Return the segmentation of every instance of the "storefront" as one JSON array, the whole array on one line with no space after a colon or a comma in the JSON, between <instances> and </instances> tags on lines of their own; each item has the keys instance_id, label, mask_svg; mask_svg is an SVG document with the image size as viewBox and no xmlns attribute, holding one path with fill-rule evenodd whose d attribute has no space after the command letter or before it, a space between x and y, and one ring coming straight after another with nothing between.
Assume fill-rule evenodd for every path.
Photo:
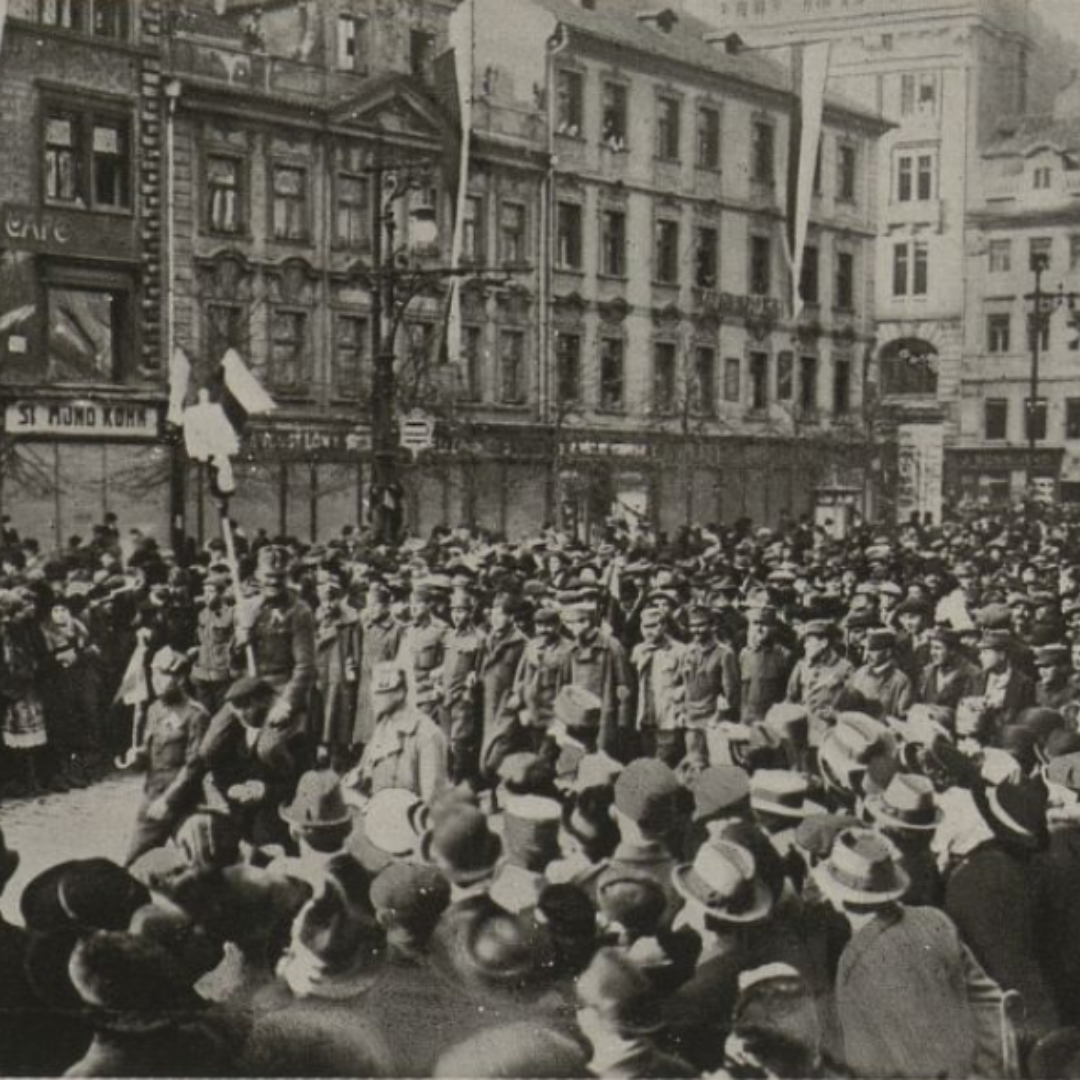
<instances>
[{"instance_id":1,"label":"storefront","mask_svg":"<svg viewBox=\"0 0 1080 1080\"><path fill-rule=\"evenodd\" d=\"M1058 498L1065 448L1039 447L1005 447L950 450L946 455L946 468L949 488L961 502L977 505L1005 506L1023 499L1028 492L1029 482L1033 482L1035 491L1043 498L1050 500Z\"/></svg>"},{"instance_id":2,"label":"storefront","mask_svg":"<svg viewBox=\"0 0 1080 1080\"><path fill-rule=\"evenodd\" d=\"M122 397L55 398L27 395L5 401L0 488L0 506L23 536L37 538L45 549L61 548L75 535L88 540L93 527L109 512L115 513L123 532L136 528L168 545L171 448L163 442L163 401Z\"/></svg>"}]
</instances>

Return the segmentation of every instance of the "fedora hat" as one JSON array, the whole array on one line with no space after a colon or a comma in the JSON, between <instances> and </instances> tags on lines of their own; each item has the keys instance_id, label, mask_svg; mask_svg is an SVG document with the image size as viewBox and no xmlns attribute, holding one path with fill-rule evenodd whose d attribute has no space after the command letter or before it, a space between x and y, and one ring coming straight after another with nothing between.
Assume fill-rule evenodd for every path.
<instances>
[{"instance_id":1,"label":"fedora hat","mask_svg":"<svg viewBox=\"0 0 1080 1080\"><path fill-rule=\"evenodd\" d=\"M900 865L898 854L891 844L878 832L864 828L849 828L836 835L828 858L817 866L813 872L818 883L825 892L844 902L872 905L896 901L905 895L910 885L910 878Z\"/></svg>"},{"instance_id":2,"label":"fedora hat","mask_svg":"<svg viewBox=\"0 0 1080 1080\"><path fill-rule=\"evenodd\" d=\"M702 844L693 862L677 866L672 872L672 882L676 890L684 899L701 907L712 917L726 923L747 924L761 921L770 914L775 899L759 876L753 855L739 844L717 839Z\"/></svg>"},{"instance_id":3,"label":"fedora hat","mask_svg":"<svg viewBox=\"0 0 1080 1080\"><path fill-rule=\"evenodd\" d=\"M884 792L867 796L865 803L867 811L878 824L899 829L919 831L933 830L942 819L943 812L936 804L933 784L930 779L916 774L898 773L892 780Z\"/></svg>"},{"instance_id":4,"label":"fedora hat","mask_svg":"<svg viewBox=\"0 0 1080 1080\"><path fill-rule=\"evenodd\" d=\"M877 762L875 783L888 782L886 763L895 758L896 744L886 725L862 713L845 712L838 714L835 725L825 734L819 749L819 768L827 785L837 791L850 794L860 794L868 771Z\"/></svg>"},{"instance_id":5,"label":"fedora hat","mask_svg":"<svg viewBox=\"0 0 1080 1080\"><path fill-rule=\"evenodd\" d=\"M749 775L741 766L729 764L707 766L692 782L691 789L694 800L693 818L697 821L706 821L734 810L744 808L750 798L751 786Z\"/></svg>"},{"instance_id":6,"label":"fedora hat","mask_svg":"<svg viewBox=\"0 0 1080 1080\"><path fill-rule=\"evenodd\" d=\"M754 772L750 782L750 800L752 809L786 818L799 819L824 810L807 801L811 785L806 777L796 771L777 769L760 769Z\"/></svg>"},{"instance_id":7,"label":"fedora hat","mask_svg":"<svg viewBox=\"0 0 1080 1080\"><path fill-rule=\"evenodd\" d=\"M150 901L149 891L125 869L107 859L95 858L60 863L44 871L26 885L20 899L20 911L27 929L44 933L67 930L126 930L134 912Z\"/></svg>"},{"instance_id":8,"label":"fedora hat","mask_svg":"<svg viewBox=\"0 0 1080 1080\"><path fill-rule=\"evenodd\" d=\"M555 719L563 724L570 731L580 730L593 731L598 730L603 706L601 699L590 691L578 686L569 684L562 687L555 698L553 709Z\"/></svg>"},{"instance_id":9,"label":"fedora hat","mask_svg":"<svg viewBox=\"0 0 1080 1080\"><path fill-rule=\"evenodd\" d=\"M314 770L301 775L292 804L280 808L280 816L288 823L301 828L310 829L339 827L352 822L353 814L344 799L339 777L336 773L326 770Z\"/></svg>"},{"instance_id":10,"label":"fedora hat","mask_svg":"<svg viewBox=\"0 0 1080 1080\"><path fill-rule=\"evenodd\" d=\"M502 843L499 837L491 831L488 818L478 809L464 805L437 820L421 840L420 853L425 861L441 870L452 883L464 887L483 880L492 874L502 853Z\"/></svg>"},{"instance_id":11,"label":"fedora hat","mask_svg":"<svg viewBox=\"0 0 1080 1080\"><path fill-rule=\"evenodd\" d=\"M973 791L975 804L997 838L1003 843L1028 851L1043 851L1049 843L1047 820L1047 789L1042 781L1024 777L1016 780L1007 779L996 785L978 784Z\"/></svg>"},{"instance_id":12,"label":"fedora hat","mask_svg":"<svg viewBox=\"0 0 1080 1080\"><path fill-rule=\"evenodd\" d=\"M349 842L349 848L367 870L376 873L394 861L413 857L429 821L429 812L420 798L408 789L386 788L374 794L361 811L361 828L354 830Z\"/></svg>"},{"instance_id":13,"label":"fedora hat","mask_svg":"<svg viewBox=\"0 0 1080 1080\"><path fill-rule=\"evenodd\" d=\"M576 991L579 1005L594 1010L626 1034L647 1035L660 1030L663 1025L658 997L651 981L645 973L627 957L615 948L605 947L598 951L585 971L578 979Z\"/></svg>"}]
</instances>

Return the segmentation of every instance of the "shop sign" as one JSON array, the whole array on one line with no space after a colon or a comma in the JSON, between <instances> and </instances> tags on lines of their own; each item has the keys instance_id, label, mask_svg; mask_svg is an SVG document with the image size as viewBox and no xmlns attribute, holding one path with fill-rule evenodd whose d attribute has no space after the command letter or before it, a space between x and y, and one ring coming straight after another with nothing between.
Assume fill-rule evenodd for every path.
<instances>
[{"instance_id":1,"label":"shop sign","mask_svg":"<svg viewBox=\"0 0 1080 1080\"><path fill-rule=\"evenodd\" d=\"M262 457L284 459L290 458L304 460L322 457L342 459L357 459L371 450L371 436L369 430L300 423L289 424L279 423L250 427L245 431L242 441L242 453L249 457Z\"/></svg>"},{"instance_id":2,"label":"shop sign","mask_svg":"<svg viewBox=\"0 0 1080 1080\"><path fill-rule=\"evenodd\" d=\"M591 457L636 458L645 458L649 456L650 448L647 443L611 441L599 439L575 439L568 443L565 453L569 456Z\"/></svg>"},{"instance_id":3,"label":"shop sign","mask_svg":"<svg viewBox=\"0 0 1080 1080\"><path fill-rule=\"evenodd\" d=\"M18 204L7 203L0 206L0 247L48 254L135 255L134 218L73 212L55 209L39 209Z\"/></svg>"},{"instance_id":4,"label":"shop sign","mask_svg":"<svg viewBox=\"0 0 1080 1080\"><path fill-rule=\"evenodd\" d=\"M20 401L9 404L5 411L5 431L12 436L58 436L109 439L157 439L161 429L161 409L158 405L144 403L97 401Z\"/></svg>"},{"instance_id":5,"label":"shop sign","mask_svg":"<svg viewBox=\"0 0 1080 1080\"><path fill-rule=\"evenodd\" d=\"M1065 454L1064 448L1048 448L1037 448L1033 451L1028 448L1005 448L998 450L975 450L961 449L950 451L951 461L960 469L971 472L993 472L1003 470L1047 469L1057 471L1060 467Z\"/></svg>"},{"instance_id":6,"label":"shop sign","mask_svg":"<svg viewBox=\"0 0 1080 1080\"><path fill-rule=\"evenodd\" d=\"M435 418L421 410L415 410L402 418L400 425L400 447L415 453L431 449L434 445L436 424Z\"/></svg>"}]
</instances>

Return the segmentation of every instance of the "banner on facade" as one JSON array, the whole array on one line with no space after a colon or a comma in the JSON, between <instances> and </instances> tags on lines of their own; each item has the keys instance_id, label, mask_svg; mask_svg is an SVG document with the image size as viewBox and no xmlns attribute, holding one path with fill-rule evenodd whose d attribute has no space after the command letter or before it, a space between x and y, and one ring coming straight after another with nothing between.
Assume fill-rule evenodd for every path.
<instances>
[{"instance_id":1,"label":"banner on facade","mask_svg":"<svg viewBox=\"0 0 1080 1080\"><path fill-rule=\"evenodd\" d=\"M9 404L5 411L5 431L10 436L50 436L113 439L155 439L160 435L162 411L156 404L98 401L63 402L59 401L20 401Z\"/></svg>"},{"instance_id":2,"label":"banner on facade","mask_svg":"<svg viewBox=\"0 0 1080 1080\"><path fill-rule=\"evenodd\" d=\"M944 429L942 424L903 424L898 429L898 469L897 518L900 523L906 522L915 512L922 519L928 514L935 523L940 523L943 503Z\"/></svg>"}]
</instances>

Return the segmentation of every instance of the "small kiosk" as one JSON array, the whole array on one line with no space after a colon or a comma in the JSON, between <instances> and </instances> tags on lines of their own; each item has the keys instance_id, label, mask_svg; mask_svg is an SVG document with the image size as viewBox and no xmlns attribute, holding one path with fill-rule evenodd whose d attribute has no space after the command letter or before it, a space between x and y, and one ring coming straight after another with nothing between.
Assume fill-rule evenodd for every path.
<instances>
[{"instance_id":1,"label":"small kiosk","mask_svg":"<svg viewBox=\"0 0 1080 1080\"><path fill-rule=\"evenodd\" d=\"M815 488L814 504L814 526L823 528L831 538L841 540L845 538L861 514L861 507L863 496L863 489L853 486L832 485Z\"/></svg>"}]
</instances>

